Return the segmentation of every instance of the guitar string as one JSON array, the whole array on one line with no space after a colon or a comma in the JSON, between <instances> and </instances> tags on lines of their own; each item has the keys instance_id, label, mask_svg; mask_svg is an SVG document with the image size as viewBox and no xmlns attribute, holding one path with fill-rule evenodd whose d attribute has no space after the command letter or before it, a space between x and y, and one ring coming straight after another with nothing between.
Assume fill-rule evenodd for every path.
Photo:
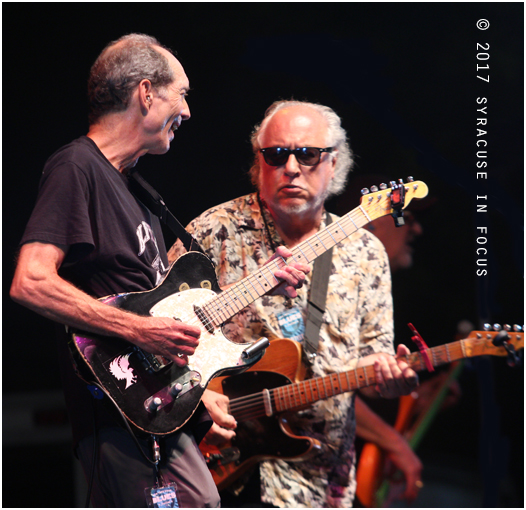
<instances>
[{"instance_id":1,"label":"guitar string","mask_svg":"<svg viewBox=\"0 0 526 510\"><path fill-rule=\"evenodd\" d=\"M269 393L273 414L277 414L283 411L277 409L276 403L287 400L291 403L290 407L298 407L339 394L356 390L367 385L370 378L374 381L374 365L368 365L358 369L337 373L271 389ZM229 411L239 422L266 416L265 397L263 391L253 394L232 399L229 403ZM444 364L444 351L457 350L462 346L462 341L457 341L430 349L435 367ZM419 352L415 352L403 356L404 360L417 371L424 370L423 354ZM349 373L354 373L356 385L350 384ZM333 382L335 378L339 381L340 390L334 388ZM327 390L326 382L330 382L331 393ZM306 392L309 388L311 392L310 402ZM347 385L342 384L342 377L346 378ZM465 357L462 353L460 356L455 355L455 359ZM319 382L323 382L323 392L320 388ZM360 383L360 379L366 382L366 385ZM298 388L303 385L303 392ZM363 375L358 374L363 371ZM301 398L305 398L305 403ZM313 397L315 392L317 396Z\"/></svg>"},{"instance_id":2,"label":"guitar string","mask_svg":"<svg viewBox=\"0 0 526 510\"><path fill-rule=\"evenodd\" d=\"M354 386L350 384L348 375L351 371L356 373L358 369L352 370L328 375L330 376L319 377L275 388L269 390L273 413L282 412L276 409L276 402L288 401L289 408L298 407L339 394L355 390L364 385ZM259 392L249 395L235 398L230 400L229 405L229 412L239 421L257 418L266 415L265 401L266 399L264 392ZM362 379L366 380L370 377L373 378L374 374L373 364L363 368L370 373ZM311 397L309 402L308 391L310 389ZM319 383L323 383L323 389L320 389ZM335 387L334 383L335 379L339 382ZM326 383L330 383L330 389L328 389ZM347 382L347 385L342 384L343 380Z\"/></svg>"},{"instance_id":3,"label":"guitar string","mask_svg":"<svg viewBox=\"0 0 526 510\"><path fill-rule=\"evenodd\" d=\"M187 323L190 325L200 326L204 326L205 329L218 327L231 317L247 306L260 296L255 287L250 280L250 276L235 284L230 288L211 300L198 304L203 312L203 319L196 315L190 318ZM338 237L337 230L341 229L344 235L338 242L344 239L356 231L361 225L356 225L363 222L363 216L366 216L361 206L360 206L332 223L321 232L312 237L318 237L321 244L324 245L324 239L330 247L336 245L335 238L331 231ZM224 310L220 308L211 309L210 305L212 301L220 301L224 294L226 298L233 302L238 298L234 297L233 301L231 295L236 293L243 298L243 293L238 291L244 280L249 282L256 292L256 298L248 291L251 301L244 297L247 301L247 305L237 309L237 312L231 313L230 316L223 319L220 318L220 312ZM319 256L309 243L309 247L314 255L311 260ZM258 271L258 273L264 271L265 266ZM347 233L346 227L352 231ZM284 263L287 262L282 258L280 258ZM352 219L354 215L356 222ZM300 244L305 246L305 242ZM239 306L235 304L236 309Z\"/></svg>"},{"instance_id":4,"label":"guitar string","mask_svg":"<svg viewBox=\"0 0 526 510\"><path fill-rule=\"evenodd\" d=\"M273 415L284 411L277 409L277 402L288 400L295 406L299 407L334 395L334 393L329 395L327 393L325 382L336 376L340 384L341 390L338 394L356 390L364 386L359 383L358 368L324 377L311 379L275 388L269 390L269 395L272 406ZM265 397L263 391L253 394L232 399L229 403L229 412L240 422L266 416ZM470 356L465 351L464 345L470 339L465 339L427 349L431 354L434 366L438 366ZM425 365L422 353L417 351L401 357L416 371L425 370ZM372 364L363 368L365 381L368 383L369 376L374 380L374 369ZM311 402L302 402L302 396L307 396L307 386L311 391ZM354 372L357 387L352 387L349 376L350 372ZM320 379L322 380L325 393L322 397L319 385ZM344 375L348 384L345 390L341 383ZM318 396L314 397L313 390L317 390ZM303 395L298 387L303 386ZM331 388L334 389L331 381Z\"/></svg>"}]
</instances>

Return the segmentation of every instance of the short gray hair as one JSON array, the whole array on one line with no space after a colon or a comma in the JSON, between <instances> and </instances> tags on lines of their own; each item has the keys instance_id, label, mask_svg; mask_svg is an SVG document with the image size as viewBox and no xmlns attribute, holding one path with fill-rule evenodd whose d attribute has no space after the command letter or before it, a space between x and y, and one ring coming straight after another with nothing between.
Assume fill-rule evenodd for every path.
<instances>
[{"instance_id":1,"label":"short gray hair","mask_svg":"<svg viewBox=\"0 0 526 510\"><path fill-rule=\"evenodd\" d=\"M354 164L353 154L348 142L346 132L341 125L341 119L331 108L323 105L304 101L288 100L281 100L273 103L266 111L263 121L259 124L255 126L251 136L251 141L254 154L254 162L249 172L252 183L258 190L260 170L258 151L260 148L259 139L271 118L280 110L288 107L299 106L305 106L310 108L321 114L327 122L328 130L326 145L334 147L338 151L336 155L337 159L334 172L334 177L327 190L327 198L334 195L338 195L344 190L348 174Z\"/></svg>"},{"instance_id":2,"label":"short gray hair","mask_svg":"<svg viewBox=\"0 0 526 510\"><path fill-rule=\"evenodd\" d=\"M133 91L143 79L149 79L155 89L161 90L174 81L175 77L167 58L153 47L157 46L163 48L172 53L169 49L162 46L156 38L143 34L135 34L125 35L119 39L108 44L92 66L88 82L89 120L90 125L95 123L106 114L112 112L124 111L128 106Z\"/></svg>"}]
</instances>

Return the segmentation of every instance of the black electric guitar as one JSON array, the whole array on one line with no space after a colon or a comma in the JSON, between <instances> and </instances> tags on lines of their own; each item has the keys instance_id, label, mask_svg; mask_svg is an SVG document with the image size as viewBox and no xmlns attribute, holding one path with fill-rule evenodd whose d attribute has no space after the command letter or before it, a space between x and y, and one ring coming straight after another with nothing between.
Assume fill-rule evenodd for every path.
<instances>
[{"instance_id":1,"label":"black electric guitar","mask_svg":"<svg viewBox=\"0 0 526 510\"><path fill-rule=\"evenodd\" d=\"M223 292L218 285L213 264L206 256L198 252L189 252L180 257L171 267L166 277L159 286L149 291L121 294L100 299L105 303L139 315L169 317L201 327L199 345L186 366L182 368L159 356L152 355L121 339L76 331L71 334L70 348L82 379L100 386L132 425L145 433L161 435L172 433L184 425L193 414L210 380L221 375L243 371L259 360L268 342L265 338L256 344L238 344L230 341L221 332L222 324L280 283L272 273L288 264L284 259L277 258ZM361 198L361 205L292 249L291 261L309 263L369 222L390 213L399 220L403 210L413 198L424 198L428 191L427 185L420 181L404 183L400 180L389 188L374 191Z\"/></svg>"},{"instance_id":2,"label":"black electric guitar","mask_svg":"<svg viewBox=\"0 0 526 510\"><path fill-rule=\"evenodd\" d=\"M219 447L210 445L202 440L200 447L219 491L226 488L256 463L270 459L280 459L290 461L302 461L316 452L320 445L317 440L294 433L292 412L305 408L320 400L375 384L374 364L357 369L304 380L305 369L301 361L301 347L299 343L289 339L277 339L271 341L263 358L245 372L228 377L219 377L210 382L209 389L229 396L229 412L237 421L236 436L229 442ZM524 333L500 331L474 331L465 339L435 347L426 349L427 357L433 366L438 366L469 357L490 355L495 356L507 356L515 362L519 349L524 349ZM426 365L423 353L416 351L402 358L416 371L426 370Z\"/></svg>"}]
</instances>

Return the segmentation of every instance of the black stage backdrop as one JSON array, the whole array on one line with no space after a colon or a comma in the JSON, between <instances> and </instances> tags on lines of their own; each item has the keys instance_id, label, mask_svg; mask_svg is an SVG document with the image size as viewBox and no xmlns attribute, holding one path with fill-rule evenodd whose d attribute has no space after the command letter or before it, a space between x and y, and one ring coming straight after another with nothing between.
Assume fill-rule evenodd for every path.
<instances>
[{"instance_id":1,"label":"black stage backdrop","mask_svg":"<svg viewBox=\"0 0 526 510\"><path fill-rule=\"evenodd\" d=\"M86 82L90 66L107 42L131 32L149 33L176 51L189 76L192 89L189 99L192 117L177 133L168 155L142 157L138 166L184 225L209 207L252 191L246 174L251 162L250 131L273 100L293 98L328 104L341 116L357 160L355 174L381 173L393 179L412 177L427 182L436 204L420 217L425 233L416 243L414 267L393 276L397 341L414 348L406 324L412 322L430 346L453 341L459 321L468 321L478 330L484 322L523 324L523 3L118 3L3 3L3 282L4 506L72 506L64 481L50 475L49 463L71 462L68 457L54 461L45 448L9 449L7 397L60 389L52 324L10 301L8 294L18 243L34 203L40 173L47 158L60 146L87 132ZM440 414L421 445L420 453L429 466L442 460L452 468L463 464L475 478L478 493L469 506L523 506L523 370L508 367L504 359L491 358L467 363L459 379L464 393L459 405ZM478 247L487 247L487 256L476 255ZM36 491L27 490L37 479L41 482ZM487 179L477 178L477 172L487 172ZM464 506L453 499L451 506Z\"/></svg>"}]
</instances>

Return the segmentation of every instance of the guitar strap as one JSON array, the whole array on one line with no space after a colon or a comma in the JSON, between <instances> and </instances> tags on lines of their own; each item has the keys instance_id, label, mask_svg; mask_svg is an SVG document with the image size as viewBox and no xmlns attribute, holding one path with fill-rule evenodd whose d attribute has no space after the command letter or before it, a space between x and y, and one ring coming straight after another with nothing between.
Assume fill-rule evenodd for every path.
<instances>
[{"instance_id":1,"label":"guitar strap","mask_svg":"<svg viewBox=\"0 0 526 510\"><path fill-rule=\"evenodd\" d=\"M319 340L319 333L325 308L329 277L331 272L333 248L331 248L316 259L313 266L311 285L308 301L307 318L303 344L303 357L308 366L312 365L317 352ZM330 214L326 211L326 225L328 226L332 221Z\"/></svg>"},{"instance_id":2,"label":"guitar strap","mask_svg":"<svg viewBox=\"0 0 526 510\"><path fill-rule=\"evenodd\" d=\"M170 211L157 191L136 171L129 175L130 188L133 194L153 213L160 218L161 221L170 228L175 235L181 240L187 251L198 251L204 254L203 250L195 239L182 225Z\"/></svg>"}]
</instances>

